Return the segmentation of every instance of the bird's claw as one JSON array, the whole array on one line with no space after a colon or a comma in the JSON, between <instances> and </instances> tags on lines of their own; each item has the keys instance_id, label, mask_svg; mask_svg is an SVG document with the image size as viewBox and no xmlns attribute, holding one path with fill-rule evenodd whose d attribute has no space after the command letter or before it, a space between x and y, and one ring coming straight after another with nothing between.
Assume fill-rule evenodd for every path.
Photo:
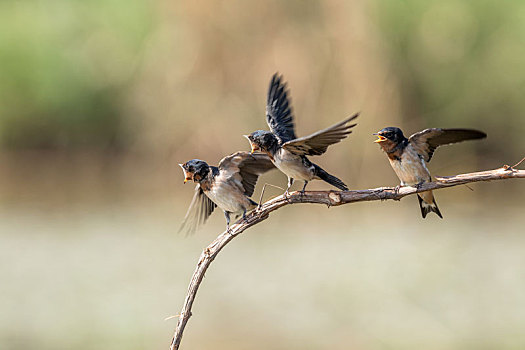
<instances>
[{"instance_id":1,"label":"bird's claw","mask_svg":"<svg viewBox=\"0 0 525 350\"><path fill-rule=\"evenodd\" d=\"M289 196L290 198L290 194L287 189L284 194L284 197L287 202L290 203Z\"/></svg>"},{"instance_id":2,"label":"bird's claw","mask_svg":"<svg viewBox=\"0 0 525 350\"><path fill-rule=\"evenodd\" d=\"M398 185L394 187L394 193L395 197L394 200L399 201L400 201L400 198L397 198L398 194L399 195L400 188L403 186L400 185Z\"/></svg>"}]
</instances>

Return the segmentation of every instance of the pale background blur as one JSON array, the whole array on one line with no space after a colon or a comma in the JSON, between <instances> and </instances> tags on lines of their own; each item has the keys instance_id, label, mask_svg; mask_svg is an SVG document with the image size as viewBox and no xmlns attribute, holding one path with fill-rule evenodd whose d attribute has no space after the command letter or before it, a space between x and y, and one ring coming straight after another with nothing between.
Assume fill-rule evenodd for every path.
<instances>
[{"instance_id":1,"label":"pale background blur","mask_svg":"<svg viewBox=\"0 0 525 350\"><path fill-rule=\"evenodd\" d=\"M289 82L299 136L328 126L358 111L362 113L353 135L314 160L355 189L397 185L398 181L371 134L386 126L400 126L408 135L427 127L472 127L487 131L488 139L438 149L429 168L436 175L448 175L514 164L525 155L525 2L517 1L406 0L336 1L101 1L1 1L0 6L0 349L167 349L177 320L163 320L179 311L200 251L224 229L224 215L217 211L202 230L187 239L176 232L191 198L194 186L185 185L177 164L197 157L216 165L223 156L250 147L241 135L265 127L264 113L267 85L276 70ZM204 279L182 345L188 349L525 349L525 231L522 223L524 184L518 179L449 189L435 193L445 220L431 214L423 221L415 197L396 202L361 203L330 209L313 205L288 206L236 239L219 255ZM274 171L260 180L284 186L286 177ZM309 189L328 189L328 185L314 181ZM282 191L269 189L267 199Z\"/></svg>"}]
</instances>

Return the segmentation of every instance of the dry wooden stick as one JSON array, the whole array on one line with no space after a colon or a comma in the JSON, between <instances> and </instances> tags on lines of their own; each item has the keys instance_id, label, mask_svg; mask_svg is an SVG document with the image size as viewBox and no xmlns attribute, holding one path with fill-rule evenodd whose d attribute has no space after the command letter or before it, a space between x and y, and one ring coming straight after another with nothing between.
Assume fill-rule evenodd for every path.
<instances>
[{"instance_id":1,"label":"dry wooden stick","mask_svg":"<svg viewBox=\"0 0 525 350\"><path fill-rule=\"evenodd\" d=\"M185 327L191 315L191 310L195 297L206 271L221 250L235 237L252 226L268 218L270 213L288 204L303 203L309 203L324 204L328 206L337 206L355 202L392 199L397 200L409 195L430 190L434 190L476 182L508 179L513 178L525 178L525 170L519 170L505 164L502 168L486 171L462 174L448 177L437 177L436 181L422 184L419 188L414 187L388 188L383 187L374 189L347 191L308 191L303 194L299 192L293 192L287 196L281 195L270 200L263 204L259 210L252 211L245 220L241 220L231 226L231 232L226 231L219 235L201 254L195 271L191 279L187 294L181 312L178 316L178 321L171 344L170 350L179 349L180 344Z\"/></svg>"}]
</instances>

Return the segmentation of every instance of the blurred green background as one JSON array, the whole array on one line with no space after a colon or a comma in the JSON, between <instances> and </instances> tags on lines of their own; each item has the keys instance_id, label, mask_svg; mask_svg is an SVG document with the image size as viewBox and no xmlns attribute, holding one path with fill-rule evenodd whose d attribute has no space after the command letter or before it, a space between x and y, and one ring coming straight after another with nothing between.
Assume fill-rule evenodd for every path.
<instances>
[{"instance_id":1,"label":"blurred green background","mask_svg":"<svg viewBox=\"0 0 525 350\"><path fill-rule=\"evenodd\" d=\"M250 147L241 135L265 127L264 114L267 86L273 72L279 71L289 83L298 135L303 136L360 111L359 125L349 138L314 160L355 189L397 185L398 181L371 134L386 126L400 126L407 135L427 127L471 127L487 131L488 139L439 149L429 167L434 175L448 175L514 164L525 155L525 3L521 1L404 0L336 1L99 1L0 1L0 348L5 349L151 349L168 347L177 320L163 320L179 311L199 253L225 227L221 212L215 213L203 229L187 239L176 232L192 196L192 185L183 186L179 163L197 157L216 165L223 156ZM286 207L230 244L207 272L182 344L184 349L523 349L525 345L525 236L523 226L523 183L513 180L438 191L436 196L445 220L433 215L422 221L415 197L396 202L364 203L329 209L313 205ZM286 177L274 171L259 181L284 186ZM326 189L325 184L313 182L310 189ZM281 191L268 190L267 199Z\"/></svg>"}]
</instances>

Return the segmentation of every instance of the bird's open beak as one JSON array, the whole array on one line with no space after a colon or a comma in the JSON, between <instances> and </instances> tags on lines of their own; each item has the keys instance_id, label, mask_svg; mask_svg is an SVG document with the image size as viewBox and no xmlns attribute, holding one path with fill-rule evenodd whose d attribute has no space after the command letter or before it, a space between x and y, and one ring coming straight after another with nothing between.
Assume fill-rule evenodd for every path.
<instances>
[{"instance_id":1,"label":"bird's open beak","mask_svg":"<svg viewBox=\"0 0 525 350\"><path fill-rule=\"evenodd\" d=\"M244 137L249 141L251 148L251 154L252 154L258 150L260 149L255 145L253 143L250 139L249 135L243 135L243 137Z\"/></svg>"},{"instance_id":2,"label":"bird's open beak","mask_svg":"<svg viewBox=\"0 0 525 350\"><path fill-rule=\"evenodd\" d=\"M379 138L374 141L375 143L379 143L383 142L387 140L387 138L377 133L372 134L375 135Z\"/></svg>"},{"instance_id":3,"label":"bird's open beak","mask_svg":"<svg viewBox=\"0 0 525 350\"><path fill-rule=\"evenodd\" d=\"M177 164L182 168L183 171L185 176L184 183L185 184L189 181L193 180L192 179L191 177L188 177L188 175L184 167L184 164L179 164L181 163Z\"/></svg>"},{"instance_id":4,"label":"bird's open beak","mask_svg":"<svg viewBox=\"0 0 525 350\"><path fill-rule=\"evenodd\" d=\"M251 154L252 154L260 149L259 148L256 144L255 144L251 142L250 141L251 149Z\"/></svg>"}]
</instances>

